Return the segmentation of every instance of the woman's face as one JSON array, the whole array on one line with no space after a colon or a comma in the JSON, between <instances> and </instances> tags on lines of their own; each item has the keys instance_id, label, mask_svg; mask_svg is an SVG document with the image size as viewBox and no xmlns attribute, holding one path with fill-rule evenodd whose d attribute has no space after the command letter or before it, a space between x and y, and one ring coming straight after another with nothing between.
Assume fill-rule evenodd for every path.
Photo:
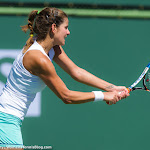
<instances>
[{"instance_id":1,"label":"woman's face","mask_svg":"<svg viewBox=\"0 0 150 150\"><path fill-rule=\"evenodd\" d=\"M68 28L68 22L69 24L68 18L64 18L64 22L58 27L55 28L57 28L55 34L54 35L55 45L64 45L65 43L65 38L68 37L66 36L70 34L70 32Z\"/></svg>"}]
</instances>

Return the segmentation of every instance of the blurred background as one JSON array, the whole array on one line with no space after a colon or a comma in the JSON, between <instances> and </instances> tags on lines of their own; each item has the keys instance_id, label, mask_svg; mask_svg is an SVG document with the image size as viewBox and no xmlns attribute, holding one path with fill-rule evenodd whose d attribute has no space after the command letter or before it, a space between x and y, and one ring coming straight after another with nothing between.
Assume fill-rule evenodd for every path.
<instances>
[{"instance_id":1,"label":"blurred background","mask_svg":"<svg viewBox=\"0 0 150 150\"><path fill-rule=\"evenodd\" d=\"M22 32L20 26L27 24L28 15L33 9L40 10L45 7L50 6L59 8L65 11L69 17L69 26L70 34L66 40L66 44L63 47L68 56L79 66L101 78L116 85L123 85L127 87L131 85L139 76L150 60L150 1L148 0L87 0L0 0L0 84L0 89L2 89L6 81L7 76L14 60L24 45L29 35ZM110 106L104 103L106 102L89 103L77 105L67 105L54 95L54 93L46 87L45 90L37 95L36 99L29 109L28 113L23 122L22 129L23 138L25 146L35 145L44 146L52 146L54 150L142 150L146 150L150 148L149 142L150 136L150 121L149 117L150 111L150 93L142 91L131 92L131 96L119 102L115 105ZM54 63L57 72L69 89L79 91L90 91L98 89L76 82Z\"/></svg>"}]
</instances>

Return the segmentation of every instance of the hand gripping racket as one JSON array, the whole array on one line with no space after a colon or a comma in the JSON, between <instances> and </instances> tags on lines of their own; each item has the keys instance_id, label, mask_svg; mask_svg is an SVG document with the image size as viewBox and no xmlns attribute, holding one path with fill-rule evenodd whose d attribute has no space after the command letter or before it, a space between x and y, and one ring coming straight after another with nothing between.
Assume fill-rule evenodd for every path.
<instances>
[{"instance_id":1,"label":"hand gripping racket","mask_svg":"<svg viewBox=\"0 0 150 150\"><path fill-rule=\"evenodd\" d=\"M137 80L129 87L127 88L130 94L131 91L138 90L145 90L150 92L150 68L149 70L150 66L150 63L149 63L144 70ZM143 86L139 87L136 87L136 86L143 78Z\"/></svg>"},{"instance_id":2,"label":"hand gripping racket","mask_svg":"<svg viewBox=\"0 0 150 150\"><path fill-rule=\"evenodd\" d=\"M137 80L129 87L127 88L129 93L132 91L137 90L142 90L149 91L150 93L150 63L149 63L144 70ZM143 85L140 87L136 87L136 86L143 78ZM110 105L111 105L113 104L109 101L110 102L105 102Z\"/></svg>"}]
</instances>

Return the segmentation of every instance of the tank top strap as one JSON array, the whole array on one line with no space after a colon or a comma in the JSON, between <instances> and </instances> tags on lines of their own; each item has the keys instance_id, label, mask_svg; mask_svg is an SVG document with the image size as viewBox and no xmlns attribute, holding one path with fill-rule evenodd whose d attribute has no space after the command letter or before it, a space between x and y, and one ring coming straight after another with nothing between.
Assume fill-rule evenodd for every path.
<instances>
[{"instance_id":1,"label":"tank top strap","mask_svg":"<svg viewBox=\"0 0 150 150\"><path fill-rule=\"evenodd\" d=\"M41 45L37 43L36 39L34 42L24 54L25 55L28 51L33 50L39 50L45 55L49 58L48 56Z\"/></svg>"}]
</instances>

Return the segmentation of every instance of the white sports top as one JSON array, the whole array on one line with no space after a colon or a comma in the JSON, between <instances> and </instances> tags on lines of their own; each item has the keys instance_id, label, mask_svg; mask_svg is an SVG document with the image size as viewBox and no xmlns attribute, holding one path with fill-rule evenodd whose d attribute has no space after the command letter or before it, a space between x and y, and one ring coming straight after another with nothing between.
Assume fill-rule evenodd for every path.
<instances>
[{"instance_id":1,"label":"white sports top","mask_svg":"<svg viewBox=\"0 0 150 150\"><path fill-rule=\"evenodd\" d=\"M55 52L53 48L49 51L49 58L48 56L45 52L41 45L39 44L35 41L31 47L27 50L25 54L22 53L22 50L16 59L15 60L11 69L5 85L0 96L0 111L6 113L11 114L18 117L22 120L23 120L31 103L34 99L36 95L36 93L43 90L46 86L44 82L37 76L33 75L28 71L27 71L23 65L23 58L26 53L31 50L39 50L45 55L52 61L53 58L55 54Z\"/></svg>"}]
</instances>

